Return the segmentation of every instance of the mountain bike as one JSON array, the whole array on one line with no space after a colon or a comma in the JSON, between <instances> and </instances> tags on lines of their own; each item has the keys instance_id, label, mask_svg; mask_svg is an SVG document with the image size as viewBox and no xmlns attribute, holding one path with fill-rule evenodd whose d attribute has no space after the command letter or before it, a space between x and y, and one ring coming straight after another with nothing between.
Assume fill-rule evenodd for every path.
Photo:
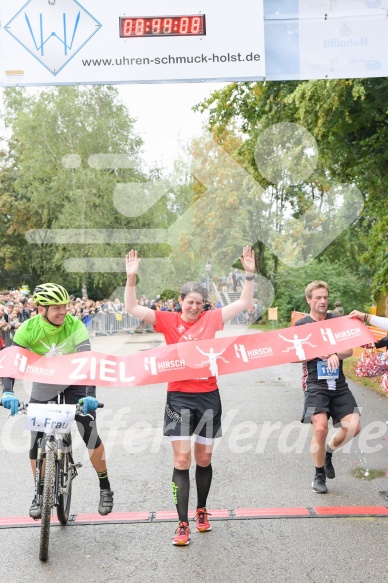
<instances>
[{"instance_id":1,"label":"mountain bike","mask_svg":"<svg viewBox=\"0 0 388 583\"><path fill-rule=\"evenodd\" d=\"M37 404L19 403L19 413L29 414L30 429L37 430L41 433L43 428L43 436L38 439L35 479L34 501L41 509L41 521L39 555L39 559L45 562L48 558L48 552L52 511L55 506L59 522L65 526L69 520L72 491L72 482L78 474L77 469L83 465L80 463L74 463L72 452L71 426L76 415L82 415L82 405L65 405L63 393L59 393L57 401L37 405L43 416L39 419L30 412ZM40 486L43 476L44 480L43 493ZM63 421L63 415L68 416L68 421ZM61 420L55 416L62 412ZM97 408L103 408L103 404L99 403ZM37 424L37 429L33 426Z\"/></svg>"}]
</instances>

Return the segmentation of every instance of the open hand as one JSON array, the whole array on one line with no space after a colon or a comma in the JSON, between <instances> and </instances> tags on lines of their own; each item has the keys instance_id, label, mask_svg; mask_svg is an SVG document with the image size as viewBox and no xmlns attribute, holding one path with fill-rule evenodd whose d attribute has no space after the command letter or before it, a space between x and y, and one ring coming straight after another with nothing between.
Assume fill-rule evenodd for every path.
<instances>
[{"instance_id":1,"label":"open hand","mask_svg":"<svg viewBox=\"0 0 388 583\"><path fill-rule=\"evenodd\" d=\"M139 257L138 259L137 251L135 250L131 250L126 256L126 270L127 276L132 275L136 275L138 271L141 259Z\"/></svg>"},{"instance_id":2,"label":"open hand","mask_svg":"<svg viewBox=\"0 0 388 583\"><path fill-rule=\"evenodd\" d=\"M255 257L253 249L249 246L245 246L243 249L243 256L239 258L245 270L250 273L254 273L255 271Z\"/></svg>"}]
</instances>

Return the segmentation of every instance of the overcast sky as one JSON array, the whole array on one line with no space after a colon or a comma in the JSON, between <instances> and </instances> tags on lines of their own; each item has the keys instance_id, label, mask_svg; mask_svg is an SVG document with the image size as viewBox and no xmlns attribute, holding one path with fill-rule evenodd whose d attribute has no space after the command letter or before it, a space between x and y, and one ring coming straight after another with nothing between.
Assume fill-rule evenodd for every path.
<instances>
[{"instance_id":1,"label":"overcast sky","mask_svg":"<svg viewBox=\"0 0 388 583\"><path fill-rule=\"evenodd\" d=\"M137 120L135 128L144 141L144 158L149 165L163 166L168 170L172 170L174 160L178 157L180 148L192 138L201 133L202 124L206 120L206 116L192 111L192 107L207 97L214 91L225 86L225 82L215 83L205 83L147 84L118 85L118 89L122 100L127 106L131 115Z\"/></svg>"},{"instance_id":2,"label":"overcast sky","mask_svg":"<svg viewBox=\"0 0 388 583\"><path fill-rule=\"evenodd\" d=\"M215 83L191 83L139 84L117 85L121 100L127 107L131 116L136 119L135 129L144 141L143 158L149 167L163 167L168 171L172 171L174 161L179 155L182 145L186 145L192 138L201 133L203 124L208 116L192 111L192 107L206 98L214 91L225 86L225 82ZM4 131L2 120L0 106L0 132ZM0 91L0 105L2 101L2 91ZM35 91L30 86L27 91Z\"/></svg>"}]
</instances>

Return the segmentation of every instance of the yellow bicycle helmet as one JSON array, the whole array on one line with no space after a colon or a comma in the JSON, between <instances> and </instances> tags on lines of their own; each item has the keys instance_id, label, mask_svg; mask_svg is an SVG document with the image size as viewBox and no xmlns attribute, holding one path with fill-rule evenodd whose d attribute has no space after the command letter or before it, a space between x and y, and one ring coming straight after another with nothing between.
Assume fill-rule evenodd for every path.
<instances>
[{"instance_id":1,"label":"yellow bicycle helmet","mask_svg":"<svg viewBox=\"0 0 388 583\"><path fill-rule=\"evenodd\" d=\"M42 284L36 287L33 293L33 300L37 306L42 306L59 305L68 304L70 300L69 294L66 289L61 286L57 284L51 283L45 283L47 284Z\"/></svg>"}]
</instances>

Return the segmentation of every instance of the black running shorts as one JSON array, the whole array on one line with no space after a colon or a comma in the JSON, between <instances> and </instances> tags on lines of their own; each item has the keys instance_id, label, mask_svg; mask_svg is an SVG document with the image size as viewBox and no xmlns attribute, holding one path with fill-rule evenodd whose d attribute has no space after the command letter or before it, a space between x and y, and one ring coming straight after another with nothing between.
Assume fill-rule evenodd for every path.
<instances>
[{"instance_id":1,"label":"black running shorts","mask_svg":"<svg viewBox=\"0 0 388 583\"><path fill-rule=\"evenodd\" d=\"M360 414L357 404L353 395L348 387L334 390L330 390L325 387L316 385L308 388L305 394L305 398L303 414L301 422L311 422L311 417L316 413L326 412L328 417L332 417L334 426L340 426L341 419L350 414L356 413Z\"/></svg>"},{"instance_id":2,"label":"black running shorts","mask_svg":"<svg viewBox=\"0 0 388 583\"><path fill-rule=\"evenodd\" d=\"M164 435L169 436L190 437L194 434L207 438L213 439L222 435L221 423L222 409L219 391L218 389L214 391L202 393L191 393L175 391L171 391L167 393L167 399L165 408L164 425Z\"/></svg>"}]
</instances>

